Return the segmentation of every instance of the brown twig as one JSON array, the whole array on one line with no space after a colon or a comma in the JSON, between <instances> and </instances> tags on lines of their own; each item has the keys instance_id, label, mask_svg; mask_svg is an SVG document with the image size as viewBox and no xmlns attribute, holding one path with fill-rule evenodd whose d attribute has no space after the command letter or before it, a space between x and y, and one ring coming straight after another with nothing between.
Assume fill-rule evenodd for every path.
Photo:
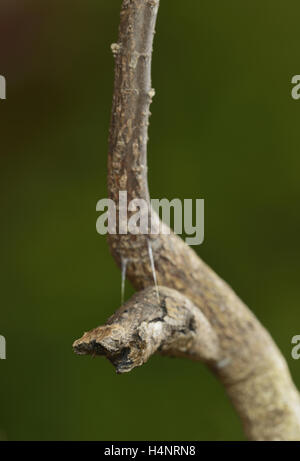
<instances>
[{"instance_id":1,"label":"brown twig","mask_svg":"<svg viewBox=\"0 0 300 461\"><path fill-rule=\"evenodd\" d=\"M218 340L211 326L201 311L194 306L189 299L176 291L165 287L160 287L160 301L158 305L155 288L151 288L138 292L107 321L106 325L85 333L82 338L76 341L73 346L76 353L80 355L102 355L107 357L116 368L118 374L130 371L134 368L143 364L157 351L163 354L175 356L184 356L209 363L217 362L220 358L220 353L218 345Z\"/></svg>"},{"instance_id":2,"label":"brown twig","mask_svg":"<svg viewBox=\"0 0 300 461\"><path fill-rule=\"evenodd\" d=\"M74 343L75 352L105 355L113 362L119 372L127 371L145 362L156 350L171 354L188 356L206 361L223 384L242 421L247 437L256 440L300 440L300 401L298 392L292 381L285 361L268 333L251 312L226 283L221 279L179 238L171 232L171 235L109 235L109 243L112 253L119 266L123 258L128 261L128 277L137 290L143 290L154 284L148 249L150 239L155 263L161 299L159 306L152 288L139 293L115 314L104 327L93 330ZM123 0L118 43L111 46L115 57L115 82L109 147L108 178L109 197L117 202L119 190L128 190L128 199L143 198L149 202L147 175L147 151L149 108L154 92L151 85L151 63L152 45L159 0ZM170 299L174 315L164 311L162 303ZM198 326L193 328L188 328L190 317Z\"/></svg>"}]
</instances>

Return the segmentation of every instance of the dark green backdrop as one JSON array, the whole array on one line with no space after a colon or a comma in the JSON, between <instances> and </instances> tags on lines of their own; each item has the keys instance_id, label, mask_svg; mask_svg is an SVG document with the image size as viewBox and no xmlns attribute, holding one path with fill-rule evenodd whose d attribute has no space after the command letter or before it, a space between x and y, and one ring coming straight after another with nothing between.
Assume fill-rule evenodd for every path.
<instances>
[{"instance_id":1,"label":"dark green backdrop","mask_svg":"<svg viewBox=\"0 0 300 461\"><path fill-rule=\"evenodd\" d=\"M122 439L181 439L220 440L244 439L240 424L221 386L204 366L184 360L154 357L143 367L119 377L105 359L74 356L71 347L73 340L89 329L102 323L120 305L120 273L109 253L105 238L96 234L96 201L106 196L106 163L108 128L112 96L113 66L110 44L116 41L121 0L2 0L0 7L0 72L8 80L7 100L0 103L1 161L1 298L0 333L7 338L7 360L0 361L0 437L7 439ZM205 198L205 243L196 250L240 295L271 332L286 357L296 382L300 388L300 363L291 359L291 337L300 333L299 310L300 229L299 206L300 103L291 99L291 76L300 73L299 28L300 5L298 0L213 1L209 0L161 0L153 64L153 84L157 93L152 108L149 151L149 172L152 197ZM127 284L126 297L133 292Z\"/></svg>"}]
</instances>

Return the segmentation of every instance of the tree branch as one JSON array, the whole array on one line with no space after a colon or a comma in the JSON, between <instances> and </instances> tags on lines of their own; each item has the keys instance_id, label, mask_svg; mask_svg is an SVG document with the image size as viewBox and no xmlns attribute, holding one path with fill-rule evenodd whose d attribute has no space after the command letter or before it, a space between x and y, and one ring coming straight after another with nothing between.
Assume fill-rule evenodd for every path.
<instances>
[{"instance_id":1,"label":"tree branch","mask_svg":"<svg viewBox=\"0 0 300 461\"><path fill-rule=\"evenodd\" d=\"M125 258L128 262L128 277L138 291L154 284L148 249L148 243L150 239L162 299L159 306L152 289L139 293L111 318L107 325L88 333L73 345L76 353L93 353L106 355L121 373L145 362L151 354L157 350L172 354L179 355L182 346L185 355L206 361L223 384L242 421L247 437L257 440L300 440L300 401L298 392L292 381L285 361L268 333L251 312L226 283L221 279L178 237L172 233L169 235L109 235L108 239L112 254L119 265ZM108 196L117 202L119 190L128 190L128 199L137 198L149 199L147 176L147 151L149 108L154 91L151 86L151 52L159 0L123 0L118 43L111 46L115 57L115 82L109 146L108 173ZM171 324L169 310L165 313L162 303L170 299L176 313ZM191 316L197 325L195 331L188 327ZM196 315L195 305L199 311Z\"/></svg>"},{"instance_id":2,"label":"tree branch","mask_svg":"<svg viewBox=\"0 0 300 461\"><path fill-rule=\"evenodd\" d=\"M104 355L112 362L119 374L130 371L134 368L143 364L157 351L163 354L175 356L184 356L209 363L216 362L220 356L217 338L210 324L201 312L188 299L178 292L165 287L160 287L160 301L158 305L155 288L149 288L139 292L134 296L111 317L104 326L92 330L84 334L82 338L76 341L73 345L75 352L80 355Z\"/></svg>"}]
</instances>

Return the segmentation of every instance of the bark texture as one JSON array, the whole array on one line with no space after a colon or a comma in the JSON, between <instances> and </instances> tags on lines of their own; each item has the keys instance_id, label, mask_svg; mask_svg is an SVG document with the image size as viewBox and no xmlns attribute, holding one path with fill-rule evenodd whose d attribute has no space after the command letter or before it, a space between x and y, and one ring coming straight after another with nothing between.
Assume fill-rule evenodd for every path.
<instances>
[{"instance_id":1,"label":"bark texture","mask_svg":"<svg viewBox=\"0 0 300 461\"><path fill-rule=\"evenodd\" d=\"M166 354L187 357L206 362L223 384L243 424L247 438L254 440L300 440L300 401L299 394L292 381L286 362L269 334L231 288L202 261L193 250L174 234L166 235L135 235L119 233L108 238L112 254L118 264L127 259L127 277L139 292L111 317L105 326L92 330L74 343L75 353L105 355L115 366L118 372L124 372L144 363L156 351ZM117 204L119 191L127 190L128 199L143 198L149 202L147 175L147 147L150 104L155 93L151 85L151 66L152 46L159 0L123 0L118 43L111 45L115 59L115 79L108 159L108 194ZM160 296L159 304L153 289L153 278L148 249L149 241L153 252ZM119 220L120 229L125 224Z\"/></svg>"},{"instance_id":2,"label":"bark texture","mask_svg":"<svg viewBox=\"0 0 300 461\"><path fill-rule=\"evenodd\" d=\"M80 355L88 354L106 356L116 368L118 373L127 372L145 363L151 355L157 352L174 356L185 356L193 359L211 363L219 359L220 355L217 337L210 324L203 314L188 298L176 291L165 287L160 287L160 303L157 302L156 291L153 287L139 292L126 303L104 325L84 334L82 338L76 341L73 346L76 353Z\"/></svg>"}]
</instances>

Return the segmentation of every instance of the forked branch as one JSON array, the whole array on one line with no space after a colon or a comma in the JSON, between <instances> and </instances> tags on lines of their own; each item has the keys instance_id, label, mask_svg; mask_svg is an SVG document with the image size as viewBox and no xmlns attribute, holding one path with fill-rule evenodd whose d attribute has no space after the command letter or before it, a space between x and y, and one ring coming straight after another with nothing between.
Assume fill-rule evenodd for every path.
<instances>
[{"instance_id":1,"label":"forked branch","mask_svg":"<svg viewBox=\"0 0 300 461\"><path fill-rule=\"evenodd\" d=\"M176 235L137 235L119 234L109 236L109 244L113 255L118 264L127 261L128 277L137 290L143 290L126 303L105 325L89 332L74 343L74 350L79 354L106 355L121 373L144 363L156 351L171 355L183 356L206 362L223 384L242 422L248 438L256 440L300 440L300 403L299 394L293 383L284 359L268 333L251 312L226 283L221 279ZM159 0L123 0L118 43L111 45L115 58L115 80L109 149L108 172L108 196L117 202L119 191L127 190L129 200L139 198L149 201L147 177L147 151L149 108L154 92L151 85L151 63L152 45ZM161 299L159 303L152 287L153 277L148 245L152 248Z\"/></svg>"}]
</instances>

